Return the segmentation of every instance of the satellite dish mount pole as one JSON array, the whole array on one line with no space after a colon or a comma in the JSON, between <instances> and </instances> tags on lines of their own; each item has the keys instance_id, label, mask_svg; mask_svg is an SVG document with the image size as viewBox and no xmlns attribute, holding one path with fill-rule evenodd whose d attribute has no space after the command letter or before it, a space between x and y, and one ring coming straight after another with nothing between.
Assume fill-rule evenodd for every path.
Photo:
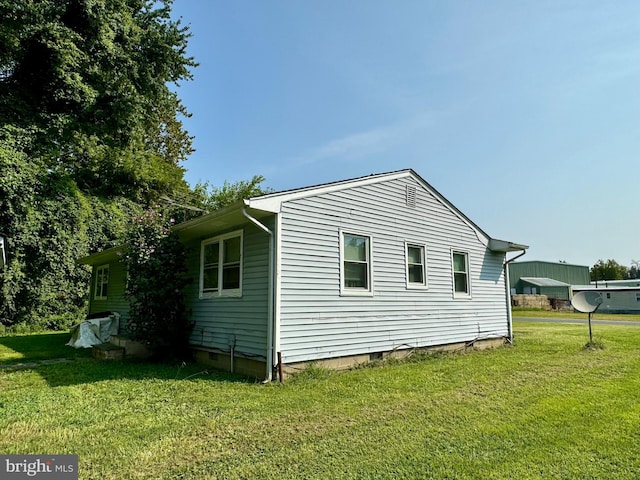
<instances>
[{"instance_id":1,"label":"satellite dish mount pole","mask_svg":"<svg viewBox=\"0 0 640 480\"><path fill-rule=\"evenodd\" d=\"M596 311L603 301L602 297L598 292L592 291L582 291L574 294L571 303L575 309L581 312L588 313L589 337L589 345L593 345L591 314Z\"/></svg>"}]
</instances>

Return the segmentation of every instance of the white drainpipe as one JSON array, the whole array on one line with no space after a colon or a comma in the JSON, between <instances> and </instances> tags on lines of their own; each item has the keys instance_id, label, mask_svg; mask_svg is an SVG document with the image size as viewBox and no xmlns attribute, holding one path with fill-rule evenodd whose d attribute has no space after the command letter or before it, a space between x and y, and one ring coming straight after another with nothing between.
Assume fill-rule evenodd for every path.
<instances>
[{"instance_id":1,"label":"white drainpipe","mask_svg":"<svg viewBox=\"0 0 640 480\"><path fill-rule=\"evenodd\" d=\"M520 254L504 262L504 266L505 284L506 294L508 329L508 337L507 339L509 343L513 343L512 313L511 304L511 298L510 300L511 293L510 289L509 268L509 264L526 253L526 250L523 250Z\"/></svg>"},{"instance_id":2,"label":"white drainpipe","mask_svg":"<svg viewBox=\"0 0 640 480\"><path fill-rule=\"evenodd\" d=\"M253 217L243 207L242 212L245 217L260 229L269 235L269 264L268 287L268 320L267 343L266 368L266 374L265 383L272 381L272 375L274 360L274 293L275 249L274 245L275 239L274 233L270 229Z\"/></svg>"}]
</instances>

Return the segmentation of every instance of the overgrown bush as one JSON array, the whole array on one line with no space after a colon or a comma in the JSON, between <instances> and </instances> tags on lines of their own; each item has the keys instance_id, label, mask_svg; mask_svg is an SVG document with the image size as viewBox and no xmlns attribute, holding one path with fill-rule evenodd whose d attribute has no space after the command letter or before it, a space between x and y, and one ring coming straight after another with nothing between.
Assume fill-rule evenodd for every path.
<instances>
[{"instance_id":1,"label":"overgrown bush","mask_svg":"<svg viewBox=\"0 0 640 480\"><path fill-rule=\"evenodd\" d=\"M43 162L26 154L22 149L29 137L28 133L0 127L0 231L8 237L9 261L0 271L0 324L9 327L19 324L34 330L51 329L56 330L65 329L81 320L86 314L90 270L84 265L77 264L76 260L98 250L115 245L120 241L125 230L125 225L140 208L130 200L121 197L103 198L84 194L69 176L48 169Z\"/></svg>"},{"instance_id":2,"label":"overgrown bush","mask_svg":"<svg viewBox=\"0 0 640 480\"><path fill-rule=\"evenodd\" d=\"M135 219L128 233L125 252L123 258L128 274L127 278L126 295L130 304L130 319L128 330L133 338L147 345L156 359L180 359L187 358L189 354L189 337L193 326L188 317L184 291L190 280L187 275L185 247L181 244L176 234L171 232L170 227L172 222L156 209L152 209Z\"/></svg>"}]
</instances>

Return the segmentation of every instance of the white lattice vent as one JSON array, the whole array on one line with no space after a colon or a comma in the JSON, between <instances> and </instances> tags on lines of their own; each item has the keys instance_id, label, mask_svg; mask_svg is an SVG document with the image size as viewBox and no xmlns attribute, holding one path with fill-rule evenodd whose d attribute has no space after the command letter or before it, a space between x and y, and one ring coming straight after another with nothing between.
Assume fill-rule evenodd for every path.
<instances>
[{"instance_id":1,"label":"white lattice vent","mask_svg":"<svg viewBox=\"0 0 640 480\"><path fill-rule=\"evenodd\" d=\"M406 188L406 203L408 207L415 208L416 206L416 195L417 197L416 187L412 185L407 185Z\"/></svg>"}]
</instances>

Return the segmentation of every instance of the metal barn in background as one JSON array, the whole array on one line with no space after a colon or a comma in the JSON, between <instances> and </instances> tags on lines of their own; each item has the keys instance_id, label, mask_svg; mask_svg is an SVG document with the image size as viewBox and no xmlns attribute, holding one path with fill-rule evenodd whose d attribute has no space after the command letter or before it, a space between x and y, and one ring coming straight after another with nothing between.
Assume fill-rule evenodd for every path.
<instances>
[{"instance_id":1,"label":"metal barn in background","mask_svg":"<svg viewBox=\"0 0 640 480\"><path fill-rule=\"evenodd\" d=\"M510 263L509 274L509 286L512 294L524 294L545 295L550 299L569 301L571 297L571 285L588 285L590 280L588 266L574 265L561 262L531 261Z\"/></svg>"}]
</instances>

